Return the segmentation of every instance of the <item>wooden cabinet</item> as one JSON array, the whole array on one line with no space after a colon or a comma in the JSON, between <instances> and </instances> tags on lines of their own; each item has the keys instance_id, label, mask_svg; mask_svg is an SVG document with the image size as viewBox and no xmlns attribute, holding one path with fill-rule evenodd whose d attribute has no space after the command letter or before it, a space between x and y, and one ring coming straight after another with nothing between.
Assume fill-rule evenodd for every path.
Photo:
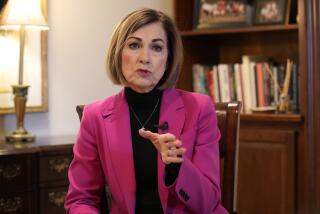
<instances>
[{"instance_id":1,"label":"wooden cabinet","mask_svg":"<svg viewBox=\"0 0 320 214\"><path fill-rule=\"evenodd\" d=\"M36 198L36 171L34 167L36 164L36 155L32 153L28 154L15 155L1 155L0 158L0 213L13 213L17 214L32 213L36 206L36 201L31 199Z\"/></svg>"},{"instance_id":2,"label":"wooden cabinet","mask_svg":"<svg viewBox=\"0 0 320 214\"><path fill-rule=\"evenodd\" d=\"M184 53L185 59L177 87L186 90L192 91L192 65L197 63L204 64L235 63L241 63L241 58L243 54L270 56L283 64L288 57L298 63L299 79L300 112L296 114L241 114L240 130L239 161L237 210L241 213L316 213L316 203L320 204L316 197L319 193L319 170L316 166L319 155L319 108L315 110L319 103L315 97L319 97L320 91L315 77L319 77L319 43L317 39L320 35L319 24L319 2L314 0L307 1L301 0L291 0L293 7L291 11L291 20L289 24L226 28L193 30L193 10L195 0L186 1L182 0L174 0L174 18L181 34L184 46ZM299 22L295 21L297 16Z\"/></svg>"},{"instance_id":3,"label":"wooden cabinet","mask_svg":"<svg viewBox=\"0 0 320 214\"><path fill-rule=\"evenodd\" d=\"M73 157L72 153L73 143L75 142L74 138L46 138L38 139L35 143L21 144L6 144L0 141L0 213L21 214L51 214L65 213L64 207L64 200L68 187L68 182L67 173L69 165Z\"/></svg>"},{"instance_id":4,"label":"wooden cabinet","mask_svg":"<svg viewBox=\"0 0 320 214\"><path fill-rule=\"evenodd\" d=\"M72 151L70 146L64 147L54 147L50 146L48 147L42 147L41 151L38 153L39 177L39 185L40 197L39 201L40 207L40 213L45 213L49 214L58 213L65 213L64 206L64 199L67 192L68 183L68 179L67 174L70 162L72 161L73 155Z\"/></svg>"},{"instance_id":5,"label":"wooden cabinet","mask_svg":"<svg viewBox=\"0 0 320 214\"><path fill-rule=\"evenodd\" d=\"M269 214L276 213L280 214L295 213L295 200L294 196L295 188L295 154L296 130L281 128L277 129L259 124L254 121L255 129L246 122L241 129L240 135L239 154L238 177L237 211L240 213L250 213Z\"/></svg>"}]
</instances>

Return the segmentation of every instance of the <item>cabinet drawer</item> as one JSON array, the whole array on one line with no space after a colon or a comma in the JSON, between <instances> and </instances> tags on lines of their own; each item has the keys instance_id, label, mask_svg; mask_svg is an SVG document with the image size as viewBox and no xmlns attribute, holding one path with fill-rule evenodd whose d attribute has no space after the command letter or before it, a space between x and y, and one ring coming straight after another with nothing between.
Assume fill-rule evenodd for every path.
<instances>
[{"instance_id":1,"label":"cabinet drawer","mask_svg":"<svg viewBox=\"0 0 320 214\"><path fill-rule=\"evenodd\" d=\"M1 190L0 197L0 213L3 214L33 214L35 213L36 205L36 196L35 192L29 192L19 193L21 192L15 193L3 193Z\"/></svg>"},{"instance_id":2,"label":"cabinet drawer","mask_svg":"<svg viewBox=\"0 0 320 214\"><path fill-rule=\"evenodd\" d=\"M71 154L63 154L61 155L54 155L40 156L39 169L40 175L40 182L62 180L62 179L67 180L67 174L70 163L73 157Z\"/></svg>"},{"instance_id":3,"label":"cabinet drawer","mask_svg":"<svg viewBox=\"0 0 320 214\"><path fill-rule=\"evenodd\" d=\"M66 194L68 190L68 186L64 186L60 187L42 188L40 191L40 213L53 214L61 214L65 213L64 206L64 201Z\"/></svg>"},{"instance_id":4,"label":"cabinet drawer","mask_svg":"<svg viewBox=\"0 0 320 214\"><path fill-rule=\"evenodd\" d=\"M36 164L36 160L34 155L12 155L8 156L0 156L0 190L5 192L24 191L33 189L36 182L35 169Z\"/></svg>"}]
</instances>

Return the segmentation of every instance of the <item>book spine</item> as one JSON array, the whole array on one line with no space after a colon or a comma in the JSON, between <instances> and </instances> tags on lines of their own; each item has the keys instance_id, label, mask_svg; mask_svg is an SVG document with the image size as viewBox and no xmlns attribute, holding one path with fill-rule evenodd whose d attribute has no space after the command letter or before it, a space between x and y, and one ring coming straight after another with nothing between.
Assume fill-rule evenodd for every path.
<instances>
[{"instance_id":1,"label":"book spine","mask_svg":"<svg viewBox=\"0 0 320 214\"><path fill-rule=\"evenodd\" d=\"M274 89L274 100L275 104L279 103L280 92L276 86ZM272 69L273 75L276 83L279 84L280 84L278 78L278 68L275 66L273 66Z\"/></svg>"},{"instance_id":2,"label":"book spine","mask_svg":"<svg viewBox=\"0 0 320 214\"><path fill-rule=\"evenodd\" d=\"M264 85L263 68L263 64L259 63L256 64L256 69L257 85L258 102L258 106L261 107L265 106L264 91Z\"/></svg>"},{"instance_id":3,"label":"book spine","mask_svg":"<svg viewBox=\"0 0 320 214\"><path fill-rule=\"evenodd\" d=\"M232 101L236 101L237 99L236 93L235 82L234 73L233 64L228 64L228 71L229 83L230 99Z\"/></svg>"},{"instance_id":4,"label":"book spine","mask_svg":"<svg viewBox=\"0 0 320 214\"><path fill-rule=\"evenodd\" d=\"M248 56L247 55L243 55L242 58L242 64L241 68L243 76L243 82L244 100L244 112L247 113L251 112L252 104L252 94L251 90L250 71L250 61Z\"/></svg>"},{"instance_id":5,"label":"book spine","mask_svg":"<svg viewBox=\"0 0 320 214\"><path fill-rule=\"evenodd\" d=\"M199 64L195 64L192 66L193 82L193 91L196 92L200 92L200 84L199 69L200 65Z\"/></svg>"},{"instance_id":6,"label":"book spine","mask_svg":"<svg viewBox=\"0 0 320 214\"><path fill-rule=\"evenodd\" d=\"M199 93L208 94L206 80L205 70L204 66L199 64L195 64L192 69L193 73L193 89L194 91Z\"/></svg>"},{"instance_id":7,"label":"book spine","mask_svg":"<svg viewBox=\"0 0 320 214\"><path fill-rule=\"evenodd\" d=\"M224 102L230 102L231 100L230 92L229 79L228 65L226 64L220 64L218 65L219 81L221 96L221 101Z\"/></svg>"},{"instance_id":8,"label":"book spine","mask_svg":"<svg viewBox=\"0 0 320 214\"><path fill-rule=\"evenodd\" d=\"M242 82L241 77L242 79L241 74L241 65L239 64L234 64L234 73L235 83L236 93L237 101L243 102Z\"/></svg>"},{"instance_id":9,"label":"book spine","mask_svg":"<svg viewBox=\"0 0 320 214\"><path fill-rule=\"evenodd\" d=\"M272 106L276 105L275 98L275 88L276 88L274 80L271 75L266 69L264 66L264 69L266 73L267 73L269 77L270 87L270 105ZM269 68L271 67L269 64Z\"/></svg>"},{"instance_id":10,"label":"book spine","mask_svg":"<svg viewBox=\"0 0 320 214\"><path fill-rule=\"evenodd\" d=\"M294 63L292 69L292 101L292 109L294 113L298 113L299 111L299 82L298 80L299 78L297 64Z\"/></svg>"},{"instance_id":11,"label":"book spine","mask_svg":"<svg viewBox=\"0 0 320 214\"><path fill-rule=\"evenodd\" d=\"M208 93L211 97L214 102L215 99L215 90L213 76L213 72L211 69L210 71L211 67L207 67L209 68L206 68L206 80Z\"/></svg>"},{"instance_id":12,"label":"book spine","mask_svg":"<svg viewBox=\"0 0 320 214\"><path fill-rule=\"evenodd\" d=\"M207 80L205 66L203 65L201 65L201 68L199 73L200 83L200 93L207 94L208 94L207 86L207 82L206 82Z\"/></svg>"},{"instance_id":13,"label":"book spine","mask_svg":"<svg viewBox=\"0 0 320 214\"><path fill-rule=\"evenodd\" d=\"M214 85L215 97L214 95L215 99L215 102L221 102L220 89L219 83L218 68L215 64L214 66L212 66L213 75Z\"/></svg>"},{"instance_id":14,"label":"book spine","mask_svg":"<svg viewBox=\"0 0 320 214\"><path fill-rule=\"evenodd\" d=\"M270 76L267 71L264 70L263 74L264 80L264 94L265 106L270 106L271 104L271 95L270 90L271 92L270 80Z\"/></svg>"},{"instance_id":15,"label":"book spine","mask_svg":"<svg viewBox=\"0 0 320 214\"><path fill-rule=\"evenodd\" d=\"M252 102L251 107L253 108L257 107L257 97L256 80L255 67L256 63L254 62L250 62L250 84L251 88Z\"/></svg>"}]
</instances>

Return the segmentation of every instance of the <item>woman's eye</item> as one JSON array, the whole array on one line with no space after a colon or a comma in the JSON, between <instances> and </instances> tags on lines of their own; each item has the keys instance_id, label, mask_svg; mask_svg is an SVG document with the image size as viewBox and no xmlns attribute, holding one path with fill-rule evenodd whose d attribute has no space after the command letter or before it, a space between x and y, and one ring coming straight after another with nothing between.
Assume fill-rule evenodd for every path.
<instances>
[{"instance_id":1,"label":"woman's eye","mask_svg":"<svg viewBox=\"0 0 320 214\"><path fill-rule=\"evenodd\" d=\"M162 46L156 45L155 45L152 47L154 51L155 50L157 52L161 52L163 50Z\"/></svg>"},{"instance_id":2,"label":"woman's eye","mask_svg":"<svg viewBox=\"0 0 320 214\"><path fill-rule=\"evenodd\" d=\"M139 44L134 42L135 43L131 43L128 45L130 49L137 49L141 46Z\"/></svg>"}]
</instances>

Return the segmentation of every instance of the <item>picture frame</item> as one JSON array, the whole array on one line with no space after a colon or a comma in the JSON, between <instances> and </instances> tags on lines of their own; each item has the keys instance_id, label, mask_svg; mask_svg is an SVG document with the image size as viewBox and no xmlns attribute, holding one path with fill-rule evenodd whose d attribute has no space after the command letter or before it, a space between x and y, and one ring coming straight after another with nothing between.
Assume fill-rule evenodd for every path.
<instances>
[{"instance_id":1,"label":"picture frame","mask_svg":"<svg viewBox=\"0 0 320 214\"><path fill-rule=\"evenodd\" d=\"M256 25L264 25L283 24L288 24L289 20L290 10L290 5L291 1L289 0L256 0L254 6L254 18L253 23Z\"/></svg>"},{"instance_id":2,"label":"picture frame","mask_svg":"<svg viewBox=\"0 0 320 214\"><path fill-rule=\"evenodd\" d=\"M30 86L28 92L28 99L26 105L26 112L44 112L48 111L48 106L47 69L47 31L36 31L32 30L26 32L26 36L24 56L24 83ZM14 107L13 94L11 85L17 84L18 80L19 62L19 32L12 30L6 30L0 29L0 55L2 60L0 60L0 114L11 114L15 112ZM44 16L47 20L47 0L40 0ZM8 1L9 0L0 0L0 20Z\"/></svg>"},{"instance_id":3,"label":"picture frame","mask_svg":"<svg viewBox=\"0 0 320 214\"><path fill-rule=\"evenodd\" d=\"M247 26L251 25L252 21L252 6L247 3L247 0L195 0L194 9L194 21L193 25L194 29L219 28L232 27Z\"/></svg>"}]
</instances>

